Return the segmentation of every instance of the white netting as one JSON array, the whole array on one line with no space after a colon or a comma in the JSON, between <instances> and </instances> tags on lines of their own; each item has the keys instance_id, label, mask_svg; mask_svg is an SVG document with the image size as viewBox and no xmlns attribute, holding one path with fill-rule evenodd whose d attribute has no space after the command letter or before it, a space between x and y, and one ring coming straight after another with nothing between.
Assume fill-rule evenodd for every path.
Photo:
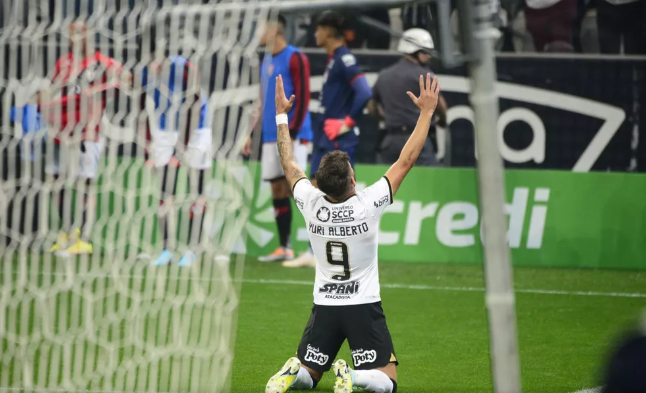
<instances>
[{"instance_id":1,"label":"white netting","mask_svg":"<svg viewBox=\"0 0 646 393\"><path fill-rule=\"evenodd\" d=\"M267 18L268 8L254 6L263 2L251 1L244 7L229 7L237 2L212 1L206 9L201 1L179 0L9 1L0 2L0 254L0 391L179 391L222 392L228 390L243 256L227 258L242 236L249 209L244 202L253 190L253 175L237 162L241 139L246 134L253 99L249 87L259 82L258 23ZM168 266L154 266L164 247L175 252ZM155 165L173 156L182 164L179 170ZM179 74L176 55L191 63ZM96 50L113 60L97 60ZM180 256L192 264L179 267ZM177 117L177 133L160 129L172 129ZM200 220L204 216L204 227L200 237ZM201 171L205 183L199 188Z\"/></svg>"}]
</instances>

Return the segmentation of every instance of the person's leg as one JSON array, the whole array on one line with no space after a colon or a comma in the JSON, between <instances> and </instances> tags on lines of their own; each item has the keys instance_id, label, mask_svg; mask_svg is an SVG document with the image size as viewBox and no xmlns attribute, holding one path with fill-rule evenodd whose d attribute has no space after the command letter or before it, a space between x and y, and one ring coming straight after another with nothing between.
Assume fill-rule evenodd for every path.
<instances>
[{"instance_id":1,"label":"person's leg","mask_svg":"<svg viewBox=\"0 0 646 393\"><path fill-rule=\"evenodd\" d=\"M624 40L624 53L627 55L642 55L646 54L646 1L638 1L618 6L622 8L618 16L626 22L624 24L625 28L623 36Z\"/></svg>"},{"instance_id":2,"label":"person's leg","mask_svg":"<svg viewBox=\"0 0 646 393\"><path fill-rule=\"evenodd\" d=\"M213 161L212 132L211 128L208 127L204 128L200 128L188 134L184 140L187 140L186 150L183 155L183 161L188 169L188 173L189 197L192 202L189 214L189 225L187 245L188 246L179 262L179 266L189 266L201 257L202 251L202 237L204 233L204 222L207 208L206 183L210 177ZM190 129L195 128L191 125Z\"/></svg>"},{"instance_id":3,"label":"person's leg","mask_svg":"<svg viewBox=\"0 0 646 393\"><path fill-rule=\"evenodd\" d=\"M189 182L189 192L190 198L195 201L191 205L189 213L189 222L187 246L188 246L179 262L179 266L189 266L198 259L198 256L201 255L201 239L203 232L204 220L206 209L206 205L207 199L204 193L204 188L207 170L199 168L188 168Z\"/></svg>"},{"instance_id":4,"label":"person's leg","mask_svg":"<svg viewBox=\"0 0 646 393\"><path fill-rule=\"evenodd\" d=\"M93 247L90 241L91 239L96 207L95 185L103 147L102 142L86 141L82 141L78 148L78 162L77 172L73 175L77 178L76 183L75 209L72 218L73 220L71 236L74 243L64 251L69 255L90 254L93 252Z\"/></svg>"},{"instance_id":5,"label":"person's leg","mask_svg":"<svg viewBox=\"0 0 646 393\"><path fill-rule=\"evenodd\" d=\"M597 23L600 52L604 54L617 54L620 52L621 44L621 33L617 30L615 20L616 6L607 2L606 0L599 0L597 3Z\"/></svg>"},{"instance_id":6,"label":"person's leg","mask_svg":"<svg viewBox=\"0 0 646 393\"><path fill-rule=\"evenodd\" d=\"M162 244L163 250L156 260L154 265L164 265L168 264L172 261L176 238L175 237L175 216L174 203L177 185L177 176L179 167L175 161L156 168L158 178L160 181L160 198L157 216L158 227L162 237Z\"/></svg>"},{"instance_id":7,"label":"person's leg","mask_svg":"<svg viewBox=\"0 0 646 393\"><path fill-rule=\"evenodd\" d=\"M69 234L71 226L71 216L64 213L68 210L71 214L71 208L65 198L65 185L64 176L61 180L61 164L60 160L61 152L61 145L50 142L47 146L45 161L45 170L47 174L52 176L53 180L53 188L51 196L55 209L55 214L51 216L52 224L58 231L57 239L50 249L50 252L59 252L65 250L69 244Z\"/></svg>"},{"instance_id":8,"label":"person's leg","mask_svg":"<svg viewBox=\"0 0 646 393\"><path fill-rule=\"evenodd\" d=\"M278 262L293 259L294 255L292 250L290 242L292 214L290 197L291 193L284 174L277 148L277 143L263 143L262 148L261 168L263 180L270 182L272 197L272 201L278 234L279 240L279 247L269 254L257 258L261 262Z\"/></svg>"},{"instance_id":9,"label":"person's leg","mask_svg":"<svg viewBox=\"0 0 646 393\"><path fill-rule=\"evenodd\" d=\"M322 306L314 305L297 350L297 357L290 358L279 372L270 378L266 387L265 393L283 393L289 389L302 390L315 388L325 372L329 370L345 338L342 332L338 315L340 308L332 306Z\"/></svg>"},{"instance_id":10,"label":"person's leg","mask_svg":"<svg viewBox=\"0 0 646 393\"><path fill-rule=\"evenodd\" d=\"M548 15L550 20L549 25L551 33L550 42L546 43L552 48L551 51L572 52L574 48L573 43L574 26L577 18L577 0L561 0L546 9ZM551 49L545 48L547 51Z\"/></svg>"},{"instance_id":11,"label":"person's leg","mask_svg":"<svg viewBox=\"0 0 646 393\"><path fill-rule=\"evenodd\" d=\"M285 178L282 178L271 181L271 187L275 217L279 235L280 246L284 249L291 249L291 243L290 239L292 215L291 204L290 198L291 194L288 183Z\"/></svg>"},{"instance_id":12,"label":"person's leg","mask_svg":"<svg viewBox=\"0 0 646 393\"><path fill-rule=\"evenodd\" d=\"M525 5L524 11L526 24L526 28L532 37L536 53L537 52L542 52L549 39L550 32L546 25L545 9L535 9Z\"/></svg>"},{"instance_id":13,"label":"person's leg","mask_svg":"<svg viewBox=\"0 0 646 393\"><path fill-rule=\"evenodd\" d=\"M85 189L81 198L78 198L82 204L81 221L78 227L81 231L81 239L88 242L91 240L93 225L96 213L96 201L95 188L100 162L102 156L103 144L99 142L86 141L81 143L81 171L80 175L82 180L82 185Z\"/></svg>"},{"instance_id":14,"label":"person's leg","mask_svg":"<svg viewBox=\"0 0 646 393\"><path fill-rule=\"evenodd\" d=\"M338 360L334 366L336 380L335 393L349 393L354 385L370 392L385 393L394 393L397 389L397 380L396 367L398 363L381 304L381 302L344 307L343 311L346 315L341 318L344 322L344 332L347 336L352 354L352 359L355 367L353 371L344 360Z\"/></svg>"}]
</instances>

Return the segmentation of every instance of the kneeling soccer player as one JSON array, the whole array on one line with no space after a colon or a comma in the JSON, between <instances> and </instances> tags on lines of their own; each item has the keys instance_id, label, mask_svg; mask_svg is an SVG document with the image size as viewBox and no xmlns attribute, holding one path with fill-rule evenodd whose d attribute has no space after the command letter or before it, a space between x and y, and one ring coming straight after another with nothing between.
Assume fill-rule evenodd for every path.
<instances>
[{"instance_id":1,"label":"kneeling soccer player","mask_svg":"<svg viewBox=\"0 0 646 393\"><path fill-rule=\"evenodd\" d=\"M294 97L285 98L281 75L277 79L275 95L278 131L278 149L285 175L293 190L295 201L307 224L309 237L317 260L314 295L314 306L297 351L297 357L290 358L280 370L267 383L265 393L282 393L290 389L310 389L316 386L325 371L329 370L343 342L347 339L352 353L354 371L342 358L334 362L333 370L336 378L334 393L350 393L354 386L373 392L393 393L397 391L396 356L381 304L378 270L378 232L380 218L386 207L393 202L393 196L416 161L427 138L431 120L438 101L439 83L428 73L425 80L420 74L420 92L418 98L411 92L407 93L421 111L416 127L402 151L400 157L378 182L358 193L355 189L356 183L348 155L340 151L334 151L325 155L316 174L318 189L312 186L294 159L287 119Z\"/></svg>"}]
</instances>

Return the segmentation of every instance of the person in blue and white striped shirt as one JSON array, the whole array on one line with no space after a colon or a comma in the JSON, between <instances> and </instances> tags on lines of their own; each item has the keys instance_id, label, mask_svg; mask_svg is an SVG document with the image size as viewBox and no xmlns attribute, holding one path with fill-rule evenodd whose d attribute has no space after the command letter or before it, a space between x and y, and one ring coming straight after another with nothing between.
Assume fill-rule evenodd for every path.
<instances>
[{"instance_id":1,"label":"person in blue and white striped shirt","mask_svg":"<svg viewBox=\"0 0 646 393\"><path fill-rule=\"evenodd\" d=\"M145 110L148 116L148 125L150 144L147 164L156 168L161 184L161 195L158 213L158 222L163 238L163 251L155 259L155 265L166 265L173 262L177 251L182 251L179 266L188 266L197 261L206 206L206 198L204 194L204 183L213 161L212 132L208 112L208 104L200 85L198 70L186 58L179 56L168 56L161 61L153 62L143 71L143 83L145 91ZM175 198L180 164L186 166L189 174L189 197L191 202L188 235L188 247L184 250L174 250L176 237L173 225Z\"/></svg>"}]
</instances>

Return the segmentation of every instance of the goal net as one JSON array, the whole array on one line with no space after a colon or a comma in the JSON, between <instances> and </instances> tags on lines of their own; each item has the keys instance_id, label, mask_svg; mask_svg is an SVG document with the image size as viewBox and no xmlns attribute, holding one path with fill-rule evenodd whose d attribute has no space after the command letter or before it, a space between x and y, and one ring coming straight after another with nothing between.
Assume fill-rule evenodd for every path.
<instances>
[{"instance_id":1,"label":"goal net","mask_svg":"<svg viewBox=\"0 0 646 393\"><path fill-rule=\"evenodd\" d=\"M0 3L0 214L0 391L89 391L222 392L228 390L243 262L244 236L255 173L240 160L240 145L248 130L252 104L257 95L260 62L258 57L259 27L268 17L269 9L252 0L244 7L229 7L237 1L211 1L205 9L202 1L179 0L6 1Z\"/></svg>"}]
</instances>

